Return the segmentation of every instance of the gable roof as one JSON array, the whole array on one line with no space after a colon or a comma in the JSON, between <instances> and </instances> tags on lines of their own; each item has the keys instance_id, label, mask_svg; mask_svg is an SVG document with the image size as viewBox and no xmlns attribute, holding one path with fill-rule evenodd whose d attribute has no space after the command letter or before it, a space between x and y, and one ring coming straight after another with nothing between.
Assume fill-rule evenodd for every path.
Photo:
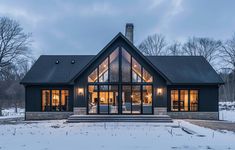
<instances>
[{"instance_id":1,"label":"gable roof","mask_svg":"<svg viewBox=\"0 0 235 150\"><path fill-rule=\"evenodd\" d=\"M144 56L122 33L118 33L97 55L43 55L39 57L39 58L32 67L22 80L20 84L73 84L73 81L95 61L99 57L107 50L109 46L119 38L121 38L130 46L154 69L167 81L167 84L223 84L223 81L220 77L206 60L204 57L200 56ZM55 61L59 61L58 65ZM75 64L70 62L75 61Z\"/></svg>"},{"instance_id":2,"label":"gable roof","mask_svg":"<svg viewBox=\"0 0 235 150\"><path fill-rule=\"evenodd\" d=\"M161 72L167 76L170 81L174 84L222 84L224 83L220 76L217 73L203 56L147 56L147 57Z\"/></svg>"},{"instance_id":3,"label":"gable roof","mask_svg":"<svg viewBox=\"0 0 235 150\"><path fill-rule=\"evenodd\" d=\"M39 57L39 58L32 67L22 80L20 84L68 84L77 73L84 68L84 66L88 64L88 62L95 56L87 55L43 55ZM58 65L55 61L59 61ZM75 61L74 65L71 61Z\"/></svg>"},{"instance_id":4,"label":"gable roof","mask_svg":"<svg viewBox=\"0 0 235 150\"><path fill-rule=\"evenodd\" d=\"M70 82L72 82L81 74L91 65L92 65L92 63L100 57L110 46L112 44L119 38L120 38L130 46L131 46L132 50L133 48L137 54L144 60L154 69L167 81L170 82L170 80L161 72L141 53L133 44L133 43L128 40L120 31L119 33L102 49L86 66L85 66Z\"/></svg>"}]
</instances>

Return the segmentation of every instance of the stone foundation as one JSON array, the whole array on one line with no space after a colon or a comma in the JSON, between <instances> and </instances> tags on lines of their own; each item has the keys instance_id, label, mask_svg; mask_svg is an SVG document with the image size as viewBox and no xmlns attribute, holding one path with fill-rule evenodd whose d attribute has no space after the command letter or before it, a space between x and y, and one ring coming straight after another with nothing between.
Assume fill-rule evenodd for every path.
<instances>
[{"instance_id":1,"label":"stone foundation","mask_svg":"<svg viewBox=\"0 0 235 150\"><path fill-rule=\"evenodd\" d=\"M167 115L167 108L165 107L154 107L154 115Z\"/></svg>"},{"instance_id":2,"label":"stone foundation","mask_svg":"<svg viewBox=\"0 0 235 150\"><path fill-rule=\"evenodd\" d=\"M171 118L176 119L195 119L210 120L219 120L219 113L217 112L167 112L167 116L168 114Z\"/></svg>"},{"instance_id":3,"label":"stone foundation","mask_svg":"<svg viewBox=\"0 0 235 150\"><path fill-rule=\"evenodd\" d=\"M86 107L75 107L73 109L74 111L74 115L86 115L87 114L86 109Z\"/></svg>"},{"instance_id":4,"label":"stone foundation","mask_svg":"<svg viewBox=\"0 0 235 150\"><path fill-rule=\"evenodd\" d=\"M71 115L73 115L73 112L25 112L25 120L47 120L62 119L66 119Z\"/></svg>"}]
</instances>

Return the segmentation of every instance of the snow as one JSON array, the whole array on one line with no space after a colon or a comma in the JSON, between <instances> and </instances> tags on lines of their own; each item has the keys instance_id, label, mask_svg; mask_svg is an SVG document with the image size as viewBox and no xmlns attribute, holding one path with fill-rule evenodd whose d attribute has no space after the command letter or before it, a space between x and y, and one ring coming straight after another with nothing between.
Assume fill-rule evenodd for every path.
<instances>
[{"instance_id":1,"label":"snow","mask_svg":"<svg viewBox=\"0 0 235 150\"><path fill-rule=\"evenodd\" d=\"M207 149L235 149L235 133L223 131L216 131L191 124L182 120L176 120L172 123L118 123L66 123L65 120L54 120L50 121L29 121L16 124L0 124L0 150L10 150L14 149L21 150L48 150L53 149L60 150L68 149L105 150L143 150L151 150L162 149L166 150L179 149L190 149L194 150L198 149L202 150Z\"/></svg>"},{"instance_id":2,"label":"snow","mask_svg":"<svg viewBox=\"0 0 235 150\"><path fill-rule=\"evenodd\" d=\"M219 111L220 109L219 114L220 120L224 120L228 121L235 122L235 102L220 102L219 105Z\"/></svg>"},{"instance_id":3,"label":"snow","mask_svg":"<svg viewBox=\"0 0 235 150\"><path fill-rule=\"evenodd\" d=\"M24 115L25 109L19 108L17 108L17 113L15 112L15 108L9 108L7 109L3 109L2 112L3 116L0 117L1 118L10 118L23 117Z\"/></svg>"}]
</instances>

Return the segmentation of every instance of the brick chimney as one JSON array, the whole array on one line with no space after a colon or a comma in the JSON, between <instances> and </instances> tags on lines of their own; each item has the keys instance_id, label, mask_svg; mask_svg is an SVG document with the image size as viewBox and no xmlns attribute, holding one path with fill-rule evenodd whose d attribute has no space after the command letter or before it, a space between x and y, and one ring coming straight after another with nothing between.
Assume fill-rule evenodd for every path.
<instances>
[{"instance_id":1,"label":"brick chimney","mask_svg":"<svg viewBox=\"0 0 235 150\"><path fill-rule=\"evenodd\" d=\"M134 33L133 34L134 30L134 26L133 23L127 23L126 25L125 34L126 38L131 42L133 43L133 39Z\"/></svg>"}]
</instances>

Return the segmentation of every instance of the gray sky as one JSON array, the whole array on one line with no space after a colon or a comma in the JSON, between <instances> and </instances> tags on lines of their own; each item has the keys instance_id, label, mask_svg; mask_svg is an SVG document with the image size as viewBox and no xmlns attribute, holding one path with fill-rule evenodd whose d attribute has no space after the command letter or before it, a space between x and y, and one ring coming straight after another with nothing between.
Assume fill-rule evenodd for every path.
<instances>
[{"instance_id":1,"label":"gray sky","mask_svg":"<svg viewBox=\"0 0 235 150\"><path fill-rule=\"evenodd\" d=\"M42 54L96 54L119 32L124 32L125 23L130 22L135 24L134 42L136 46L148 35L155 33L160 33L166 36L168 42L177 41L184 41L190 36L194 36L211 37L217 39L224 40L230 38L235 31L235 1L229 0L121 0L117 1L105 0L86 0L82 1L74 0L27 0L0 0L0 16L8 16L20 22L26 32L31 32L33 36L32 48L36 57Z\"/></svg>"}]
</instances>

